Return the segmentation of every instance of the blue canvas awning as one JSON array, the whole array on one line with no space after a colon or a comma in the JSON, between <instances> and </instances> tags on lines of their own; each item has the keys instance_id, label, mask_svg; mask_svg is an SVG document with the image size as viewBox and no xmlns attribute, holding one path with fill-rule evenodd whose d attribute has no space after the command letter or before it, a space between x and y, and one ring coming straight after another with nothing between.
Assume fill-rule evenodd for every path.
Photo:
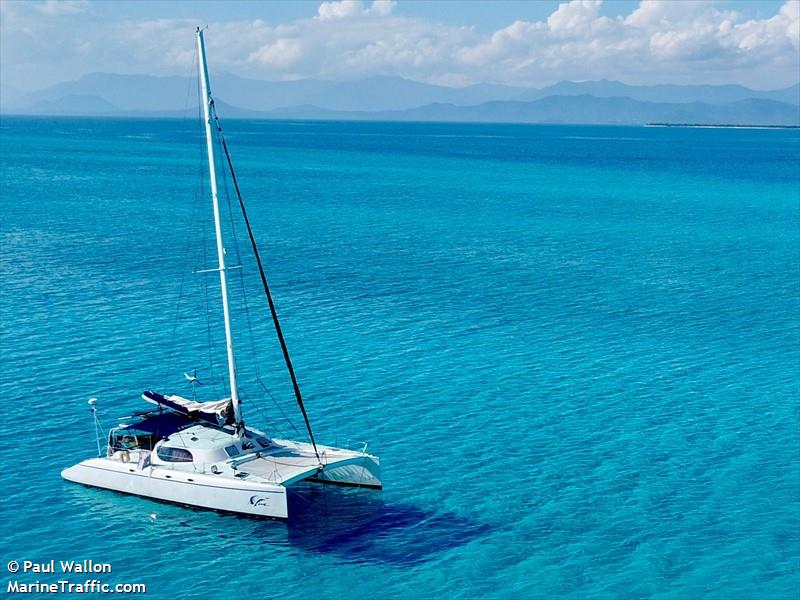
<instances>
[{"instance_id":1,"label":"blue canvas awning","mask_svg":"<svg viewBox=\"0 0 800 600\"><path fill-rule=\"evenodd\" d=\"M128 424L122 429L135 431L136 433L153 434L160 437L166 437L178 431L187 425L193 422L193 419L187 415L169 411L158 412L143 416L142 420Z\"/></svg>"}]
</instances>

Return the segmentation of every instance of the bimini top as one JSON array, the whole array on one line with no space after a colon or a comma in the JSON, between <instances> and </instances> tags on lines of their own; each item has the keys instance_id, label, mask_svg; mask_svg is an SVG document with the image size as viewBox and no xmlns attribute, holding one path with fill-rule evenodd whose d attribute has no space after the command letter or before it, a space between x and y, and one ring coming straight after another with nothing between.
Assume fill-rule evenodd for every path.
<instances>
[{"instance_id":1,"label":"bimini top","mask_svg":"<svg viewBox=\"0 0 800 600\"><path fill-rule=\"evenodd\" d=\"M120 425L119 430L132 431L138 434L153 434L160 438L166 437L182 429L188 425L193 424L194 420L190 416L169 411L154 411L140 416L140 420L130 423Z\"/></svg>"},{"instance_id":2,"label":"bimini top","mask_svg":"<svg viewBox=\"0 0 800 600\"><path fill-rule=\"evenodd\" d=\"M175 395L166 396L152 391L144 391L142 397L147 401L153 403L179 414L186 415L194 419L200 419L218 425L232 424L234 420L230 399L206 402L198 402Z\"/></svg>"}]
</instances>

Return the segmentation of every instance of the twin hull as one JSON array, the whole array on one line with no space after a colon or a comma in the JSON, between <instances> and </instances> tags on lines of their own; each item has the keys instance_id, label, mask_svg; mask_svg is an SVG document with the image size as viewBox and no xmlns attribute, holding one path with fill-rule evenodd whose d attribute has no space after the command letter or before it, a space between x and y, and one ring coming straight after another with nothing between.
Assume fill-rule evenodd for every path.
<instances>
[{"instance_id":1,"label":"twin hull","mask_svg":"<svg viewBox=\"0 0 800 600\"><path fill-rule=\"evenodd\" d=\"M62 471L62 477L70 482L186 505L263 517L288 519L287 498L287 488L283 485L166 468L153 466L139 469L135 463L127 463L107 458L91 458ZM349 464L338 468L326 469L322 476L313 478L328 482L379 488L378 463L371 457L365 457L363 464Z\"/></svg>"}]
</instances>

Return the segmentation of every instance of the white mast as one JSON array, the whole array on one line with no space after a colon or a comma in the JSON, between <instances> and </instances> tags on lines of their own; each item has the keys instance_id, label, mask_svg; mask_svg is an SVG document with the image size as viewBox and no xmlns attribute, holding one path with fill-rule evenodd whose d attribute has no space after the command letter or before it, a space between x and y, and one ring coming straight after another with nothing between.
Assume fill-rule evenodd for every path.
<instances>
[{"instance_id":1,"label":"white mast","mask_svg":"<svg viewBox=\"0 0 800 600\"><path fill-rule=\"evenodd\" d=\"M218 263L225 329L230 388L237 433L241 438L244 429L239 397L238 396L230 317L227 290L227 281L225 261L225 250L223 245L217 188L216 179L211 117L211 94L205 55L203 32L198 27L197 32L197 39L199 63L199 75L201 84L208 158L218 259Z\"/></svg>"}]
</instances>

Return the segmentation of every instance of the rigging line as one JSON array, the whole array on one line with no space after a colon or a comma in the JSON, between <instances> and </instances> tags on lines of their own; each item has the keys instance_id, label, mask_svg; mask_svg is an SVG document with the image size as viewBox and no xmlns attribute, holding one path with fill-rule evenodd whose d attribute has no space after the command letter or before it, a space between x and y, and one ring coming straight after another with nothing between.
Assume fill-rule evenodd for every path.
<instances>
[{"instance_id":1,"label":"rigging line","mask_svg":"<svg viewBox=\"0 0 800 600\"><path fill-rule=\"evenodd\" d=\"M223 168L221 175L222 183L222 187L228 208L228 215L229 219L231 236L233 240L233 248L235 252L236 260L236 264L242 265L236 225L234 219L234 213L231 201L227 173ZM220 165L223 164L221 146L218 135L214 139L214 149L216 156L215 162ZM239 269L239 276L241 280L241 290L246 312L247 307L245 290L243 284L243 273L244 269ZM216 129L221 132L216 114L215 105L212 98L211 103L211 109L214 115ZM251 349L252 347L252 336L251 338ZM249 311L247 314L249 320Z\"/></svg>"},{"instance_id":2,"label":"rigging line","mask_svg":"<svg viewBox=\"0 0 800 600\"><path fill-rule=\"evenodd\" d=\"M267 387L263 381L258 358L255 347L255 341L256 337L253 330L253 325L249 305L246 286L244 280L244 269L238 269L238 278L240 294L243 304L248 332L251 359L257 383L270 399L282 416L286 423L299 435L299 430L292 420ZM252 403L265 421L269 424L269 420L257 402Z\"/></svg>"},{"instance_id":3,"label":"rigging line","mask_svg":"<svg viewBox=\"0 0 800 600\"><path fill-rule=\"evenodd\" d=\"M192 62L188 79L184 107L183 115L183 119L182 123L185 124L187 119L188 111L188 105L193 81L196 76L197 78L196 62L197 58L196 53L192 52Z\"/></svg>"},{"instance_id":4,"label":"rigging line","mask_svg":"<svg viewBox=\"0 0 800 600\"><path fill-rule=\"evenodd\" d=\"M231 202L229 190L227 173L223 169L222 176L223 187L228 209L228 213L232 236L234 241L234 247L236 254L237 264L242 264L239 248L237 232L234 220L234 215ZM222 132L216 112L215 107L212 102L212 108L214 115L215 123L217 131L215 150L220 164L222 164L222 154L220 140Z\"/></svg>"},{"instance_id":5,"label":"rigging line","mask_svg":"<svg viewBox=\"0 0 800 600\"><path fill-rule=\"evenodd\" d=\"M300 433L296 425L263 381L258 363L258 359L255 351L254 336L248 307L245 304L245 309L247 316L247 322L251 340L251 350L256 379L256 381L263 391L266 396L271 400L273 404L278 410L282 416L284 421L288 424L295 433L299 435ZM257 410L264 416L259 405L255 403Z\"/></svg>"},{"instance_id":6,"label":"rigging line","mask_svg":"<svg viewBox=\"0 0 800 600\"><path fill-rule=\"evenodd\" d=\"M217 378L215 374L214 364L210 301L209 293L208 279L204 273L202 276L204 296L205 302L207 342L209 366L209 373L214 394L214 396L218 398L222 397L219 390ZM204 150L204 139L198 138L199 142L200 158L200 186L197 191L202 198L205 188L204 179L205 170L204 169L206 157ZM204 270L208 265L207 232L206 224L208 219L202 219L201 224L203 263ZM198 101L198 119L201 124L203 122L202 105L202 101ZM200 77L197 77L197 88L198 98L202 97Z\"/></svg>"},{"instance_id":7,"label":"rigging line","mask_svg":"<svg viewBox=\"0 0 800 600\"><path fill-rule=\"evenodd\" d=\"M272 428L268 416L261 409L257 401L252 403L252 404L258 412L262 419L265 424L265 428L267 431L267 437L272 438L271 432Z\"/></svg>"},{"instance_id":8,"label":"rigging line","mask_svg":"<svg viewBox=\"0 0 800 600\"><path fill-rule=\"evenodd\" d=\"M172 371L175 354L175 343L184 290L192 246L191 233L194 229L196 223L199 219L200 193L202 189L202 163L199 172L200 187L195 190L190 218L186 246L182 268L178 297L175 310L165 374L163 388L167 387L169 378ZM183 117L183 124L187 119L189 97L192 85L196 77L195 72L196 57L193 52L190 73L188 78Z\"/></svg>"},{"instance_id":9,"label":"rigging line","mask_svg":"<svg viewBox=\"0 0 800 600\"><path fill-rule=\"evenodd\" d=\"M233 218L233 212L231 203L228 182L224 169L221 174L222 183L221 187L227 201L229 218L233 242L233 246L236 256L237 264L242 264L235 224ZM222 164L222 153L220 147L218 139L214 145L214 149L216 156L216 160L218 164ZM212 111L215 111L213 99L210 102ZM225 383L225 378L223 373L222 378L223 385ZM211 327L209 317L209 328ZM216 120L216 113L214 113Z\"/></svg>"},{"instance_id":10,"label":"rigging line","mask_svg":"<svg viewBox=\"0 0 800 600\"><path fill-rule=\"evenodd\" d=\"M244 306L250 341L250 346L252 361L255 372L256 380L266 396L271 400L274 406L278 409L284 420L296 434L300 433L294 422L280 404L266 385L263 380L259 363L255 348L255 337L249 307L244 280L243 270L239 270L239 280ZM260 406L256 402L255 406L263 416Z\"/></svg>"},{"instance_id":11,"label":"rigging line","mask_svg":"<svg viewBox=\"0 0 800 600\"><path fill-rule=\"evenodd\" d=\"M249 403L257 407L257 403L254 402L250 403L249 390L244 388L240 388L239 393L239 398L242 403ZM259 412L264 419L265 429L269 430L271 427L270 423L266 416L259 410ZM268 433L267 437L271 437Z\"/></svg>"},{"instance_id":12,"label":"rigging line","mask_svg":"<svg viewBox=\"0 0 800 600\"><path fill-rule=\"evenodd\" d=\"M294 423L288 415L283 409L270 391L263 382L260 376L257 374L256 379L258 383L262 388L266 394L272 401L274 405L278 408L285 420L295 432L295 433L299 434L299 431ZM256 404L256 408L260 411L260 407Z\"/></svg>"},{"instance_id":13,"label":"rigging line","mask_svg":"<svg viewBox=\"0 0 800 600\"><path fill-rule=\"evenodd\" d=\"M262 377L255 349L255 336L253 330L249 307L244 280L243 270L239 270L239 280L241 289L249 335L251 355L257 383L263 390L281 414L283 418L298 435L300 433L295 424L264 383ZM264 415L257 403L254 404L263 417Z\"/></svg>"},{"instance_id":14,"label":"rigging line","mask_svg":"<svg viewBox=\"0 0 800 600\"><path fill-rule=\"evenodd\" d=\"M251 356L257 382L270 398L285 420L294 431L299 434L299 431L284 409L283 409L263 382L255 349L255 340L244 278L244 269L239 269L238 276L240 295L245 313L249 336ZM231 228L234 240L238 264L243 264L239 249L237 232L229 190L227 172L223 170L223 184L228 207ZM223 164L220 138L222 132L218 117L214 112L217 133L215 146L219 159L219 164ZM256 405L263 417L263 411Z\"/></svg>"},{"instance_id":15,"label":"rigging line","mask_svg":"<svg viewBox=\"0 0 800 600\"><path fill-rule=\"evenodd\" d=\"M173 361L175 354L175 343L183 298L186 279L191 252L192 241L190 236L188 236L181 272L181 276L177 301L174 315L168 355L166 363L166 372L164 376L164 387L166 388L173 365ZM193 229L195 221L198 217L198 206L197 197L195 197L195 203L193 204L189 229Z\"/></svg>"},{"instance_id":16,"label":"rigging line","mask_svg":"<svg viewBox=\"0 0 800 600\"><path fill-rule=\"evenodd\" d=\"M266 393L280 412L285 420L296 433L300 433L294 423L283 409L263 382L258 359L255 349L255 336L253 329L243 272L241 268L238 272L239 287L245 313L249 336L251 356L253 366L257 382ZM256 402L255 406L263 416L265 416Z\"/></svg>"},{"instance_id":17,"label":"rigging line","mask_svg":"<svg viewBox=\"0 0 800 600\"><path fill-rule=\"evenodd\" d=\"M206 330L208 341L207 345L208 351L209 369L211 377L213 390L216 397L220 397L220 392L218 386L218 382L214 368L215 363L213 350L212 325L209 291L208 278L205 273L201 275L203 280L206 318ZM203 259L204 265L207 265L208 258L206 229L205 225L202 229L203 233ZM225 383L223 374L223 382L223 386Z\"/></svg>"},{"instance_id":18,"label":"rigging line","mask_svg":"<svg viewBox=\"0 0 800 600\"><path fill-rule=\"evenodd\" d=\"M284 337L279 322L277 313L267 281L266 276L242 197L225 139L214 110L215 119L217 123L220 138L230 172L253 251L255 256L266 297L270 310L278 339L280 343L286 365L294 388L295 396L303 416L315 454L321 462L308 416L302 399L302 395L297 381Z\"/></svg>"},{"instance_id":19,"label":"rigging line","mask_svg":"<svg viewBox=\"0 0 800 600\"><path fill-rule=\"evenodd\" d=\"M257 382L272 400L279 410L283 417L289 424L295 432L299 434L297 428L282 408L276 401L263 382L255 349L255 340L244 278L244 269L238 269L238 276L239 288L247 323L251 358ZM244 265L241 256L236 224L230 194L227 171L223 170L222 175L224 193L226 200L231 231L238 265ZM219 164L223 164L220 138L221 134L221 129L214 105L212 104L214 115L217 135L215 137L215 150L218 158ZM269 424L269 420L261 409L257 402L252 402L266 423Z\"/></svg>"}]
</instances>

